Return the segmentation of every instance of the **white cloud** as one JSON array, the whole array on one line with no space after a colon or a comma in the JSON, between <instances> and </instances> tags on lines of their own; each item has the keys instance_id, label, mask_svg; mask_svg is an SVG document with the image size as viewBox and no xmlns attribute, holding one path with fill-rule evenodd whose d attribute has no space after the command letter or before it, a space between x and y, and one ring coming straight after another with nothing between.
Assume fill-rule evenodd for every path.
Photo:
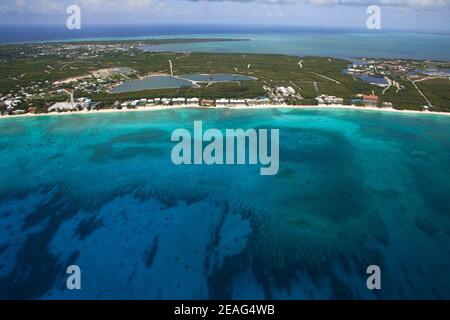
<instances>
[{"instance_id":1,"label":"white cloud","mask_svg":"<svg viewBox=\"0 0 450 320\"><path fill-rule=\"evenodd\" d=\"M415 7L450 7L450 0L306 0L306 2L317 5L379 5L394 6Z\"/></svg>"},{"instance_id":2,"label":"white cloud","mask_svg":"<svg viewBox=\"0 0 450 320\"><path fill-rule=\"evenodd\" d=\"M148 8L156 2L155 0L78 0L77 2L85 9L99 9L107 11L112 10L116 11L119 10L124 10L131 11L135 10Z\"/></svg>"},{"instance_id":3,"label":"white cloud","mask_svg":"<svg viewBox=\"0 0 450 320\"><path fill-rule=\"evenodd\" d=\"M450 0L277 0L277 3L282 4L308 4L320 6L345 5L361 5L365 6L374 5L404 7L427 8L441 8L450 7ZM208 0L213 2L220 1L243 2L247 3L251 2L269 4L273 3L273 0ZM204 1L202 0L189 0L192 1Z\"/></svg>"},{"instance_id":4,"label":"white cloud","mask_svg":"<svg viewBox=\"0 0 450 320\"><path fill-rule=\"evenodd\" d=\"M144 11L160 13L165 13L166 15L170 15L171 11L165 0L31 0L0 0L0 14L13 13L47 14L64 14L66 8L70 5L75 4L79 5L84 10L89 11L95 14L102 14L119 13L123 12L140 14Z\"/></svg>"},{"instance_id":5,"label":"white cloud","mask_svg":"<svg viewBox=\"0 0 450 320\"><path fill-rule=\"evenodd\" d=\"M184 4L188 8L188 1L219 2L227 2L260 3L265 6L270 4L270 6L288 4L306 4L318 6L332 6L341 5L362 6L375 5L399 7L422 8L450 8L450 0L188 0L103 0L0 0L0 14L11 13L52 14L64 13L67 6L73 4L79 4L83 10L88 10L93 14L129 13L133 14L152 13L156 14L173 15L174 13L169 5L176 3L178 8ZM277 16L281 15L281 11L272 9L271 14ZM179 12L176 14L183 14Z\"/></svg>"},{"instance_id":6,"label":"white cloud","mask_svg":"<svg viewBox=\"0 0 450 320\"><path fill-rule=\"evenodd\" d=\"M19 0L9 1L7 0L2 2L0 5L0 14L11 13L26 13L43 14L47 14L64 13L66 6L63 1L59 0L35 0L31 1L25 0Z\"/></svg>"}]
</instances>

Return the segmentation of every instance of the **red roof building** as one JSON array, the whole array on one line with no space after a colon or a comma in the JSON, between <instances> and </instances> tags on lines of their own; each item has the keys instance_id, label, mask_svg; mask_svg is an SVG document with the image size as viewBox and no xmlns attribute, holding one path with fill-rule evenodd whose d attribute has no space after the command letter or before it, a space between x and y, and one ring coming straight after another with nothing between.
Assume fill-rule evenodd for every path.
<instances>
[{"instance_id":1,"label":"red roof building","mask_svg":"<svg viewBox=\"0 0 450 320\"><path fill-rule=\"evenodd\" d=\"M363 102L368 103L378 104L379 100L379 97L374 95L364 95L362 96Z\"/></svg>"}]
</instances>

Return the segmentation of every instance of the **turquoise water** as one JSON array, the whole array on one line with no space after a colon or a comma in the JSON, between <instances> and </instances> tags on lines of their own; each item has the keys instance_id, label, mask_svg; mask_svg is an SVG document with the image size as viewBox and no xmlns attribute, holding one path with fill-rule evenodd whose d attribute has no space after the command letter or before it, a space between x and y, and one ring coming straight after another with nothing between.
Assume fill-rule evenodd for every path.
<instances>
[{"instance_id":1,"label":"turquoise water","mask_svg":"<svg viewBox=\"0 0 450 320\"><path fill-rule=\"evenodd\" d=\"M213 42L168 44L152 46L144 46L142 50L157 51L200 52L287 54L303 56L311 55L316 56L329 56L348 59L361 57L376 58L387 58L426 59L450 61L450 35L444 34L411 33L401 32L357 32L341 31L337 32L329 31L316 32L308 31L300 31L298 32L255 34L218 34L179 36L177 38L184 37L213 38L218 37L248 39L250 41Z\"/></svg>"},{"instance_id":2,"label":"turquoise water","mask_svg":"<svg viewBox=\"0 0 450 320\"><path fill-rule=\"evenodd\" d=\"M297 55L331 56L348 59L356 57L426 59L450 61L450 33L399 32L388 30L370 31L366 29L354 30L280 26L268 26L262 27L247 25L201 25L181 24L177 25L169 24L150 24L148 25L109 25L105 26L97 25L84 25L81 30L70 30L56 26L6 26L0 30L0 43L64 41L110 40L138 40L168 38L229 38L247 39L251 41L176 44L146 47L150 50L161 51L185 51L218 52L256 53L267 53Z\"/></svg>"},{"instance_id":3,"label":"turquoise water","mask_svg":"<svg viewBox=\"0 0 450 320\"><path fill-rule=\"evenodd\" d=\"M171 110L146 112L1 119L0 127L0 298L67 299L125 298L159 299L224 298L324 299L333 298L393 299L402 298L450 298L449 268L450 256L450 117L341 110ZM171 132L176 128L192 128L194 120L204 120L203 127L230 128L280 128L280 173L275 176L260 176L258 166L174 166L171 161ZM65 290L66 269L69 264L78 264L82 271L82 291ZM382 290L375 292L366 289L366 267L373 264L380 265L382 273Z\"/></svg>"}]
</instances>

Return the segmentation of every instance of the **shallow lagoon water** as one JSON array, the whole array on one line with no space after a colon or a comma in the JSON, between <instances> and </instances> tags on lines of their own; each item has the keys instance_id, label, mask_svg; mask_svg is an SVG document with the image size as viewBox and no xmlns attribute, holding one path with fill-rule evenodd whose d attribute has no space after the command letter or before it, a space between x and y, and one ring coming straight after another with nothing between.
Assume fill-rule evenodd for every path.
<instances>
[{"instance_id":1,"label":"shallow lagoon water","mask_svg":"<svg viewBox=\"0 0 450 320\"><path fill-rule=\"evenodd\" d=\"M198 38L215 38L224 37L232 39L251 39L249 41L208 42L198 43L177 43L148 46L142 46L143 50L155 52L195 52L228 53L280 54L306 56L317 56L341 58L347 59L354 58L397 58L426 60L428 59L448 61L449 57L450 43L448 34L436 34L401 32L368 32L320 30L302 30L304 31L275 33L269 32L261 34L252 33L226 34L222 33L205 35L199 34L194 36ZM193 37L192 35L183 37ZM417 43L422 43L418 47Z\"/></svg>"},{"instance_id":2,"label":"shallow lagoon water","mask_svg":"<svg viewBox=\"0 0 450 320\"><path fill-rule=\"evenodd\" d=\"M450 254L450 209L448 199L450 192L450 117L341 110L186 110L3 119L0 124L0 298L67 299L123 298L159 299L224 298L324 299L333 298L395 299L400 298L450 298L449 270ZM192 130L193 120L203 120L205 128L280 128L280 173L275 176L260 176L258 166L174 166L170 160L172 130L182 127ZM382 291L374 292L366 289L366 267L372 264L380 265L382 272ZM71 264L80 265L82 272L82 291L67 291L65 269Z\"/></svg>"}]
</instances>

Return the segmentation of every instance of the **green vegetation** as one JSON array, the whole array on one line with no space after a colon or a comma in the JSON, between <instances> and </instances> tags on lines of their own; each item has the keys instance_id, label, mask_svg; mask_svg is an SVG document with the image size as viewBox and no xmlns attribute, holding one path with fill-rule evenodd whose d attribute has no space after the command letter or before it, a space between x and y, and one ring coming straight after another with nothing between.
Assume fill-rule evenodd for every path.
<instances>
[{"instance_id":1,"label":"green vegetation","mask_svg":"<svg viewBox=\"0 0 450 320\"><path fill-rule=\"evenodd\" d=\"M0 94L17 93L23 88L38 83L46 95L41 97L34 91L30 103L42 110L51 102L67 99L68 95L53 92L53 82L73 77L85 76L97 70L115 67L128 67L137 71L136 75L141 77L151 74L169 74L169 59L173 64L174 75L193 73L226 73L241 74L256 77L257 81L248 81L217 83L197 88L185 87L177 89L159 89L117 94L102 92L98 93L76 92L76 96L87 96L96 101L102 101L108 105L113 102L142 98L182 96L204 98L251 98L266 95L264 87L291 86L304 98L303 103L314 103L314 98L321 94L332 95L344 98L347 103L358 94L369 94L374 93L380 97L380 102L389 101L398 109L420 109L426 102L406 76L390 77L405 88L399 91L393 86L382 95L383 88L366 83L342 72L350 62L341 59L314 57L299 57L282 55L186 53L158 53L144 52L135 48L136 42L102 42L102 44L121 45L133 45L125 50L106 50L101 54L94 54L80 43L73 44L78 57L66 56L62 48L56 55L38 55L38 49L31 45L15 46L0 46ZM438 111L450 111L450 80L443 78L415 82ZM189 42L196 41L229 41L226 39L170 39L172 44L175 41ZM169 43L167 39L141 41L147 45ZM54 44L58 49L68 44ZM93 77L85 81L96 81ZM45 44L48 49L52 44Z\"/></svg>"},{"instance_id":2,"label":"green vegetation","mask_svg":"<svg viewBox=\"0 0 450 320\"><path fill-rule=\"evenodd\" d=\"M416 84L419 88L426 96L434 106L434 110L439 111L450 111L450 80L448 79L438 78L440 79L432 79L424 81L416 82Z\"/></svg>"}]
</instances>

